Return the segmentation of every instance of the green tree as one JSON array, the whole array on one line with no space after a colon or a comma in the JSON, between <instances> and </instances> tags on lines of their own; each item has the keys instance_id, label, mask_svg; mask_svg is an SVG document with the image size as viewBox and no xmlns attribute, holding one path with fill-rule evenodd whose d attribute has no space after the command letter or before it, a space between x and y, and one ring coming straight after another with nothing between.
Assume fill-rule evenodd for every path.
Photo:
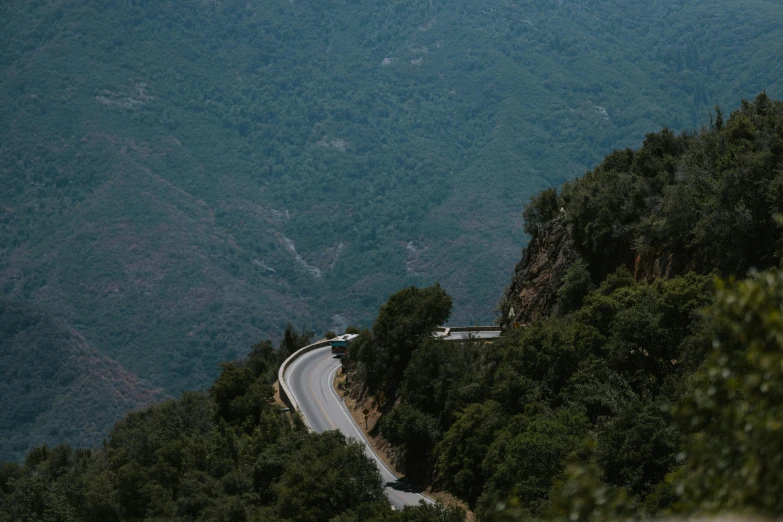
<instances>
[{"instance_id":1,"label":"green tree","mask_svg":"<svg viewBox=\"0 0 783 522\"><path fill-rule=\"evenodd\" d=\"M692 389L676 410L684 428L692 433L686 451L687 459L683 468L673 478L684 509L710 512L745 511L774 515L783 513L783 483L780 479L780 470L783 466L783 422L783 298L783 273L776 271L756 274L744 281L723 281L718 283L716 301L709 311L716 322L720 333L716 346L703 371L694 375L691 381Z\"/></svg>"},{"instance_id":2,"label":"green tree","mask_svg":"<svg viewBox=\"0 0 783 522\"><path fill-rule=\"evenodd\" d=\"M422 484L429 476L432 463L432 451L439 437L438 423L436 419L419 410L404 401L382 417L379 428L381 433L391 444L404 449L404 467L407 479L416 484Z\"/></svg>"},{"instance_id":3,"label":"green tree","mask_svg":"<svg viewBox=\"0 0 783 522\"><path fill-rule=\"evenodd\" d=\"M560 287L557 292L557 313L562 315L578 309L581 305L584 298L594 286L586 262L581 259L577 259L567 270Z\"/></svg>"},{"instance_id":4,"label":"green tree","mask_svg":"<svg viewBox=\"0 0 783 522\"><path fill-rule=\"evenodd\" d=\"M436 448L437 462L437 481L440 486L466 500L472 505L480 495L486 478L481 467L498 432L507 423L507 417L503 415L499 404L492 402L479 404L472 404L457 414L455 422L446 433Z\"/></svg>"},{"instance_id":5,"label":"green tree","mask_svg":"<svg viewBox=\"0 0 783 522\"><path fill-rule=\"evenodd\" d=\"M529 202L525 206L523 211L524 227L524 231L531 236L535 237L538 233L542 225L553 219L557 216L560 207L558 203L557 191L553 188L548 188L531 197Z\"/></svg>"},{"instance_id":6,"label":"green tree","mask_svg":"<svg viewBox=\"0 0 783 522\"><path fill-rule=\"evenodd\" d=\"M333 431L320 435L308 435L301 440L301 444L294 453L289 454L282 473L274 486L277 499L276 506L281 519L295 519L304 522L325 522L337 515L365 503L375 503L384 498L382 482L374 462L366 455L363 445L358 442L347 442L344 436L338 432Z\"/></svg>"},{"instance_id":7,"label":"green tree","mask_svg":"<svg viewBox=\"0 0 783 522\"><path fill-rule=\"evenodd\" d=\"M601 426L598 432L596 453L603 472L603 480L610 484L625 488L632 494L643 498L653 490L676 465L676 456L682 445L680 432L670 418L665 404L650 402L633 401L626 405L624 410Z\"/></svg>"},{"instance_id":8,"label":"green tree","mask_svg":"<svg viewBox=\"0 0 783 522\"><path fill-rule=\"evenodd\" d=\"M428 414L438 418L441 429L447 429L453 421L453 414L471 400L476 383L475 372L479 371L478 363L480 352L480 344L476 342L446 343L432 339L426 341L414 352L406 370L401 393L407 403ZM464 401L461 395L466 392L472 396Z\"/></svg>"},{"instance_id":9,"label":"green tree","mask_svg":"<svg viewBox=\"0 0 783 522\"><path fill-rule=\"evenodd\" d=\"M283 337L280 343L280 352L283 359L311 342L312 333L305 330L304 329L298 333L290 323L286 327Z\"/></svg>"},{"instance_id":10,"label":"green tree","mask_svg":"<svg viewBox=\"0 0 783 522\"><path fill-rule=\"evenodd\" d=\"M512 497L519 499L520 505L534 515L542 515L547 507L549 492L555 480L563 477L566 458L577 448L587 433L589 426L588 418L580 410L563 408L555 411L542 409L540 413L531 408L535 413L526 416L523 429L517 434L507 438L500 438L493 443L496 447L489 450L493 458L491 462L485 462L484 471L488 477L484 492L478 502L478 511L485 517L492 513L497 502Z\"/></svg>"},{"instance_id":11,"label":"green tree","mask_svg":"<svg viewBox=\"0 0 783 522\"><path fill-rule=\"evenodd\" d=\"M394 395L403 378L404 372L414 352L426 339L430 338L436 327L444 323L451 313L452 300L437 283L431 287L420 289L416 287L407 288L396 293L381 307L372 328L372 333L354 341L358 361L366 366L367 384L374 390L378 389Z\"/></svg>"},{"instance_id":12,"label":"green tree","mask_svg":"<svg viewBox=\"0 0 783 522\"><path fill-rule=\"evenodd\" d=\"M52 484L43 477L29 475L16 480L11 493L0 499L0 507L5 513L0 512L0 520L27 522L76 522L78 519L73 508L68 502L60 487Z\"/></svg>"}]
</instances>

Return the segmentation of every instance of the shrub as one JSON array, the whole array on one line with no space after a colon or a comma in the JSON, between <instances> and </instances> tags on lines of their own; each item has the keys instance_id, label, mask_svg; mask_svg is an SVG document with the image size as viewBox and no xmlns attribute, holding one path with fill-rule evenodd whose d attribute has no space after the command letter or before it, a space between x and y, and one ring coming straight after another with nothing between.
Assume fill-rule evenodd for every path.
<instances>
[{"instance_id":1,"label":"shrub","mask_svg":"<svg viewBox=\"0 0 783 522\"><path fill-rule=\"evenodd\" d=\"M523 210L524 226L524 231L531 236L535 236L542 225L556 217L559 209L558 202L557 193L554 187L543 191L533 196Z\"/></svg>"}]
</instances>

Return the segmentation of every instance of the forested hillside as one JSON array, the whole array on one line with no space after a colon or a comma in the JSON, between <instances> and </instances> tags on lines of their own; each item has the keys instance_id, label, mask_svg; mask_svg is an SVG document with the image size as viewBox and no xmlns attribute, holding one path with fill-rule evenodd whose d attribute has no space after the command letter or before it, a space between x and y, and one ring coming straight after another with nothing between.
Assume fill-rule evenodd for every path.
<instances>
[{"instance_id":1,"label":"forested hillside","mask_svg":"<svg viewBox=\"0 0 783 522\"><path fill-rule=\"evenodd\" d=\"M483 522L497 519L596 520L678 513L748 512L779 516L782 512L780 417L783 401L779 391L783 354L781 315L783 279L780 271L783 235L783 104L762 94L727 117L718 112L710 126L695 133L676 134L666 130L647 136L641 149L612 152L593 170L557 191L547 190L534 197L525 211L532 240L524 255L528 265L560 277L545 282L543 290L555 287L555 300L539 319L519 324L526 300L510 291L501 302L499 320L508 326L503 336L494 342L453 344L388 329L389 314L398 315L408 332L425 332L449 314L451 301L439 287L398 292L383 306L373 327L363 332L348 352L351 393L372 395L383 415L374 429L398 449L398 465L415 481L444 489L465 500ZM574 252L566 271L550 270L564 257L539 247L554 227L563 227ZM515 279L533 273L518 269Z\"/></svg>"},{"instance_id":2,"label":"forested hillside","mask_svg":"<svg viewBox=\"0 0 783 522\"><path fill-rule=\"evenodd\" d=\"M535 255L540 269L564 258L535 246L554 225L564 227L575 252L556 285L556 302L540 319L524 324L511 322L501 337L490 343L438 341L431 333L450 316L453 300L440 285L403 288L381 306L371 329L362 330L344 360L350 393L372 395L383 416L373 428L396 449L396 462L412 484L444 489L468 503L479 521L596 521L642 519L652 516L732 513L778 517L783 513L783 440L780 436L783 397L783 274L780 270L783 214L783 104L762 94L726 118L718 112L711 125L695 133L675 134L668 130L648 135L641 149L613 152L596 168L557 191L546 190L533 198L525 210L532 239L524 257ZM271 341L256 343L247 357L223 364L221 374L207 392L194 392L132 414L116 424L101 449L74 449L66 445L34 448L22 464L0 464L0 521L33 520L123 520L360 522L463 522L462 509L423 505L394 512L383 496L381 477L361 446L336 432L308 433L296 415L289 417L273 402L275 375L282 360L310 340L288 328L277 348ZM10 307L3 332L24 332L36 322ZM643 258L650 252L669 262L645 265ZM720 243L718 239L739 229L746 235ZM607 198L620 198L617 204L593 207ZM666 234L649 236L652 223ZM698 215L687 212L699 201Z\"/></svg>"},{"instance_id":3,"label":"forested hillside","mask_svg":"<svg viewBox=\"0 0 783 522\"><path fill-rule=\"evenodd\" d=\"M525 238L520 209L531 194L582 174L614 147L638 146L646 132L666 125L678 131L706 121L714 104L735 108L737 101L766 89L772 97L783 95L780 66L783 6L772 0L701 0L649 2L588 1L431 0L296 2L271 1L11 0L0 3L0 290L5 297L34 304L80 333L89 347L113 359L138 378L170 393L207 386L217 374L219 362L234 358L259 339L280 334L287 322L319 331L351 323L368 324L381 301L401 286L439 282L454 298L454 323L487 322Z\"/></svg>"},{"instance_id":4,"label":"forested hillside","mask_svg":"<svg viewBox=\"0 0 783 522\"><path fill-rule=\"evenodd\" d=\"M0 394L3 398L3 405L0 409L0 424L3 428L0 438L0 460L16 461L22 458L32 448L47 442L56 441L78 447L89 447L97 444L106 435L106 428L127 412L166 399L166 393L140 380L112 360L89 347L81 335L29 303L0 300Z\"/></svg>"},{"instance_id":5,"label":"forested hillside","mask_svg":"<svg viewBox=\"0 0 783 522\"><path fill-rule=\"evenodd\" d=\"M100 449L74 449L67 445L37 447L27 454L23 465L0 462L0 521L94 522L143 520L240 522L251 521L350 522L464 522L464 511L440 506L418 506L395 512L384 496L382 478L359 442L349 441L339 432L309 433L299 419L283 414L273 402L273 383L278 367L289 348L275 349L269 341L255 345L247 357L222 365L222 373L207 392L189 392L179 398L131 414L114 426L107 440Z\"/></svg>"}]
</instances>

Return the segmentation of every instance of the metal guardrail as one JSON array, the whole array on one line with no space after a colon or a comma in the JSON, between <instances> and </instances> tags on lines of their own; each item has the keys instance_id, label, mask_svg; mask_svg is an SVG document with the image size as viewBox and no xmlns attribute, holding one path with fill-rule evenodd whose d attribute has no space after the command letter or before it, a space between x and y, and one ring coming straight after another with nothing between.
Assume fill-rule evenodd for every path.
<instances>
[{"instance_id":1,"label":"metal guardrail","mask_svg":"<svg viewBox=\"0 0 783 522\"><path fill-rule=\"evenodd\" d=\"M499 326L471 326L469 327L450 327L446 328L448 333L455 332L469 332L473 331L480 332L501 332L502 330Z\"/></svg>"},{"instance_id":2,"label":"metal guardrail","mask_svg":"<svg viewBox=\"0 0 783 522\"><path fill-rule=\"evenodd\" d=\"M500 336L502 332L501 327L491 326L472 326L470 327L440 327L433 333L433 337L448 342L462 342L474 338L478 340L489 341Z\"/></svg>"}]
</instances>

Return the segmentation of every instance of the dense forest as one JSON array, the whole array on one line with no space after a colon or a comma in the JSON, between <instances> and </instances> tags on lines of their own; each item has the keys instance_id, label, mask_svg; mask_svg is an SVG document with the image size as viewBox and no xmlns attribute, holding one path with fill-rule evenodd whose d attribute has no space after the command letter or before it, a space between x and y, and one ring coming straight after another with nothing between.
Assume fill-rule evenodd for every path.
<instances>
[{"instance_id":1,"label":"dense forest","mask_svg":"<svg viewBox=\"0 0 783 522\"><path fill-rule=\"evenodd\" d=\"M383 414L374 429L399 450L399 465L412 480L444 489L464 500L483 521L499 519L594 520L675 513L743 511L779 516L783 512L781 475L781 399L783 275L780 271L783 235L783 104L762 94L726 118L718 109L709 126L695 133L676 134L667 129L647 136L641 149L612 152L598 167L558 191L548 190L533 197L525 212L532 245L554 226L567 226L576 256L559 283L557 301L548 317L528 324L510 324L502 337L490 343L449 344L428 338L425 327L449 316L452 302L441 287L402 290L385 304L372 328L364 331L348 353L352 392L374 396ZM506 322L514 295L501 299L499 322ZM388 318L402 315L417 318L394 329ZM553 253L540 253L536 266L544 271Z\"/></svg>"},{"instance_id":2,"label":"dense forest","mask_svg":"<svg viewBox=\"0 0 783 522\"><path fill-rule=\"evenodd\" d=\"M783 411L783 275L780 271L783 219L783 104L762 94L725 118L719 109L708 126L695 133L658 132L647 136L641 149L612 152L597 168L557 191L546 190L532 198L525 212L532 239L525 256L552 226L565 226L573 239L574 259L559 283L556 303L546 318L526 324L511 323L500 338L490 342L449 343L432 338L434 327L448 320L453 300L441 285L406 288L392 295L380 308L375 322L355 339L344 362L352 393L372 396L383 415L373 429L398 450L397 463L412 484L445 490L467 503L479 521L545 520L571 522L730 512L779 516L783 511L781 415ZM307 333L288 328L277 348L270 340L256 344L245 358L223 364L220 375L207 392L195 392L131 414L115 425L101 448L35 447L21 463L0 464L0 520L88 520L462 522L464 510L426 504L394 512L384 497L380 476L360 445L335 432L309 434L298 417L286 415L274 401L273 381L282 359L309 341ZM506 321L511 294L501 299L499 322ZM7 325L23 315L11 307Z\"/></svg>"},{"instance_id":3,"label":"dense forest","mask_svg":"<svg viewBox=\"0 0 783 522\"><path fill-rule=\"evenodd\" d=\"M273 400L273 383L283 358L309 341L289 330L279 348L268 341L256 344L245 358L222 365L221 375L206 392L187 392L182 397L131 414L116 424L100 449L74 449L67 445L37 447L28 453L22 465L0 462L0 520L4 522L34 521L61 522L164 520L168 521L267 522L293 521L302 522L464 522L464 511L439 505L423 505L394 512L385 497L381 477L360 443L348 440L338 432L319 434L308 432L298 417L289 417Z\"/></svg>"},{"instance_id":4,"label":"dense forest","mask_svg":"<svg viewBox=\"0 0 783 522\"><path fill-rule=\"evenodd\" d=\"M0 460L20 461L30 449L53 440L79 447L90 447L106 435L106 426L114 423L127 412L166 399L166 393L139 380L115 362L91 348L78 333L40 309L27 303L0 299L0 394L3 398L3 405L0 409L0 425L3 429L0 439Z\"/></svg>"},{"instance_id":5,"label":"dense forest","mask_svg":"<svg viewBox=\"0 0 783 522\"><path fill-rule=\"evenodd\" d=\"M352 323L368 325L384 298L405 285L429 286L438 280L454 298L453 323L491 322L492 309L525 240L520 209L531 194L579 176L613 148L638 147L646 132L666 125L678 131L705 123L714 104L730 106L765 89L774 97L783 95L780 70L782 5L775 0L600 1L425 0L298 2L271 1L10 0L0 3L0 286L3 297L41 307L139 379L172 395L207 386L217 375L219 362L237 357L256 340L279 335L288 321L319 331Z\"/></svg>"}]
</instances>

